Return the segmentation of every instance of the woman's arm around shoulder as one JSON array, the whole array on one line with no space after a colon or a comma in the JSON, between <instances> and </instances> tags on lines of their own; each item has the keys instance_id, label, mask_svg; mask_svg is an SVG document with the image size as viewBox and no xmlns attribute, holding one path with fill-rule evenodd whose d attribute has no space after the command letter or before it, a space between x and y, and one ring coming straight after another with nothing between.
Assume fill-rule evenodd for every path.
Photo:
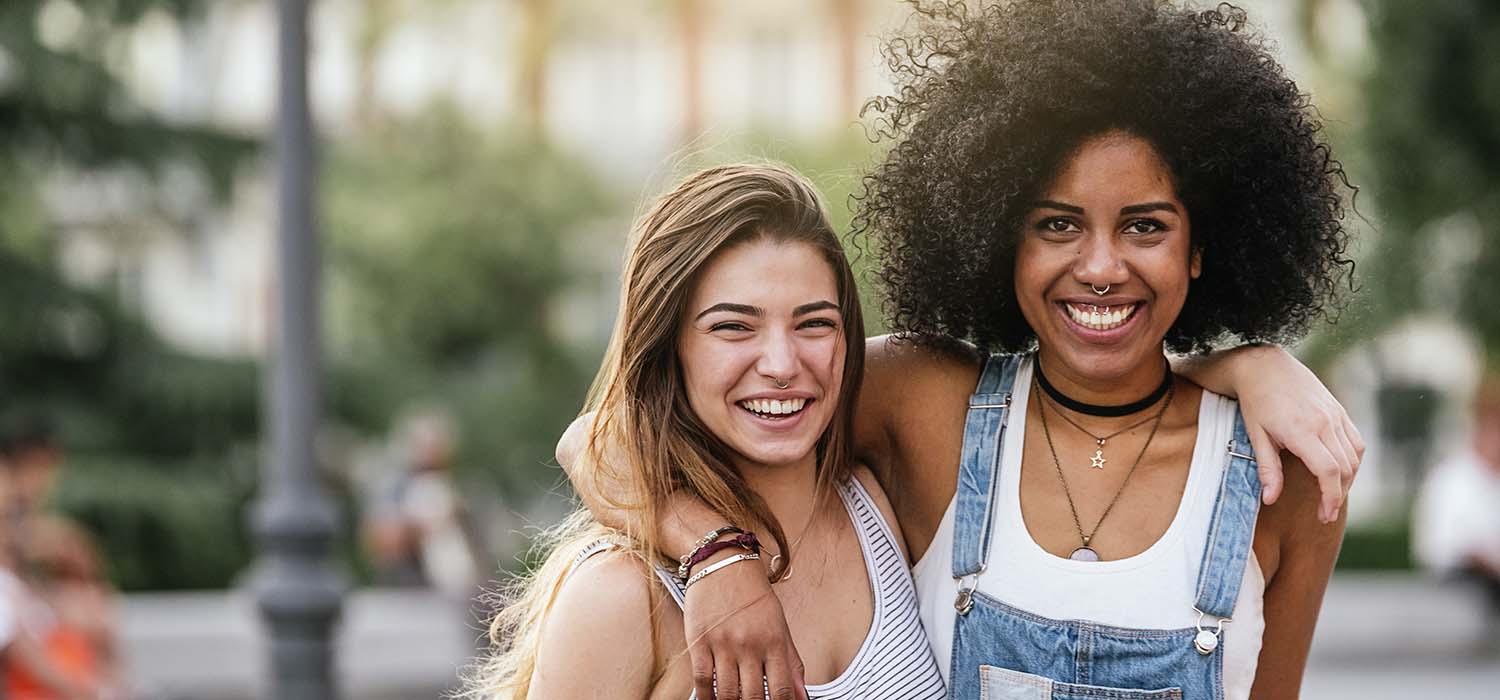
<instances>
[{"instance_id":1,"label":"woman's arm around shoulder","mask_svg":"<svg viewBox=\"0 0 1500 700\"><path fill-rule=\"evenodd\" d=\"M1348 509L1340 509L1333 524L1317 525L1321 499L1318 479L1295 457L1286 452L1281 457L1286 465L1284 494L1276 503L1262 508L1257 526L1255 551L1266 578L1264 601L1265 628L1252 696L1258 700L1284 700L1298 697L1318 614L1341 545Z\"/></svg>"},{"instance_id":2,"label":"woman's arm around shoulder","mask_svg":"<svg viewBox=\"0 0 1500 700\"><path fill-rule=\"evenodd\" d=\"M941 344L920 344L888 335L867 338L864 381L857 406L855 424L855 455L882 484L894 490L899 489L919 461L910 458L916 444L933 427L958 414L960 423L968 405L962 399L974 391L983 358L974 347L957 341Z\"/></svg>"},{"instance_id":3,"label":"woman's arm around shoulder","mask_svg":"<svg viewBox=\"0 0 1500 700\"><path fill-rule=\"evenodd\" d=\"M545 621L538 648L536 668L528 697L532 700L571 700L582 698L605 700L643 700L650 696L655 675L654 645L646 640L653 640L652 596L659 595L643 562L628 553L612 551L596 555L582 562L562 586Z\"/></svg>"}]
</instances>

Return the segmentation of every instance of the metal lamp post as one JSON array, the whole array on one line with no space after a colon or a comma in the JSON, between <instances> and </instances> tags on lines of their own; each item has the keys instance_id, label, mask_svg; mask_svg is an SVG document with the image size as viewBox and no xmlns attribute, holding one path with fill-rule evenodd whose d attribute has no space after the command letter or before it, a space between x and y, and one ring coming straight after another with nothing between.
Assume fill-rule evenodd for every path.
<instances>
[{"instance_id":1,"label":"metal lamp post","mask_svg":"<svg viewBox=\"0 0 1500 700\"><path fill-rule=\"evenodd\" d=\"M315 220L316 158L307 87L308 0L278 0L279 88L274 147L278 217L273 335L266 375L264 411L269 440L262 469L262 494L253 509L252 525L262 550L255 577L255 592L270 635L272 679L269 691L276 700L333 700L336 696L332 638L346 583L329 554L338 525L337 510L322 488L314 442L321 417L321 392L319 325L319 281L320 250Z\"/></svg>"}]
</instances>

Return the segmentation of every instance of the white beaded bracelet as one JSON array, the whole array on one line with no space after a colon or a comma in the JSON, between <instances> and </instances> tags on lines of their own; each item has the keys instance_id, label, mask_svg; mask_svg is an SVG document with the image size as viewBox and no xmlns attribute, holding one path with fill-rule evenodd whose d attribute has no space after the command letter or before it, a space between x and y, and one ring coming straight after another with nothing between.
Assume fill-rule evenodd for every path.
<instances>
[{"instance_id":1,"label":"white beaded bracelet","mask_svg":"<svg viewBox=\"0 0 1500 700\"><path fill-rule=\"evenodd\" d=\"M684 585L684 591L695 583L705 577L732 564L744 561L759 560L761 555L751 552L747 552L734 555L717 562L694 574L688 579Z\"/></svg>"}]
</instances>

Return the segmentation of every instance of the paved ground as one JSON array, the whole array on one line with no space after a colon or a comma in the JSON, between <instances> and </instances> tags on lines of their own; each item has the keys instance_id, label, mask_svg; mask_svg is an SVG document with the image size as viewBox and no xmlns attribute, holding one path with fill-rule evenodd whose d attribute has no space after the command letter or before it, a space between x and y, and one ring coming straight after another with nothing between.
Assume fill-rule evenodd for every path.
<instances>
[{"instance_id":1,"label":"paved ground","mask_svg":"<svg viewBox=\"0 0 1500 700\"><path fill-rule=\"evenodd\" d=\"M1338 576L1331 585L1319 625L1302 696L1318 700L1455 699L1496 697L1500 682L1500 653L1479 654L1486 631L1480 598L1467 591L1440 586L1417 576ZM124 601L122 634L131 673L143 691L143 700L247 700L260 697L264 653L252 601L237 593L134 595ZM340 636L339 661L344 700L434 700L453 683L479 633L462 608L428 594L403 591L361 591L349 599Z\"/></svg>"},{"instance_id":2,"label":"paved ground","mask_svg":"<svg viewBox=\"0 0 1500 700\"><path fill-rule=\"evenodd\" d=\"M122 635L129 673L140 690L141 700L247 700L264 697L265 646L253 600L243 593L134 594L124 601ZM340 688L346 700L416 700L437 697L455 683L461 666L469 660L473 642L481 635L467 611L445 599L422 592L397 590L360 591L347 599L337 647Z\"/></svg>"}]
</instances>

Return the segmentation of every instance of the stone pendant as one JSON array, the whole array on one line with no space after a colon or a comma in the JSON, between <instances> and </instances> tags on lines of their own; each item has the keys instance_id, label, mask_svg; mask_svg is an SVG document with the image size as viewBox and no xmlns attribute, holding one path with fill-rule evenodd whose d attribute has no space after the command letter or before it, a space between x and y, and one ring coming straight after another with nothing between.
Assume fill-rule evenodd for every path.
<instances>
[{"instance_id":1,"label":"stone pendant","mask_svg":"<svg viewBox=\"0 0 1500 700\"><path fill-rule=\"evenodd\" d=\"M1071 552L1069 559L1074 561L1097 562L1102 560L1096 551L1087 546L1081 546Z\"/></svg>"}]
</instances>

